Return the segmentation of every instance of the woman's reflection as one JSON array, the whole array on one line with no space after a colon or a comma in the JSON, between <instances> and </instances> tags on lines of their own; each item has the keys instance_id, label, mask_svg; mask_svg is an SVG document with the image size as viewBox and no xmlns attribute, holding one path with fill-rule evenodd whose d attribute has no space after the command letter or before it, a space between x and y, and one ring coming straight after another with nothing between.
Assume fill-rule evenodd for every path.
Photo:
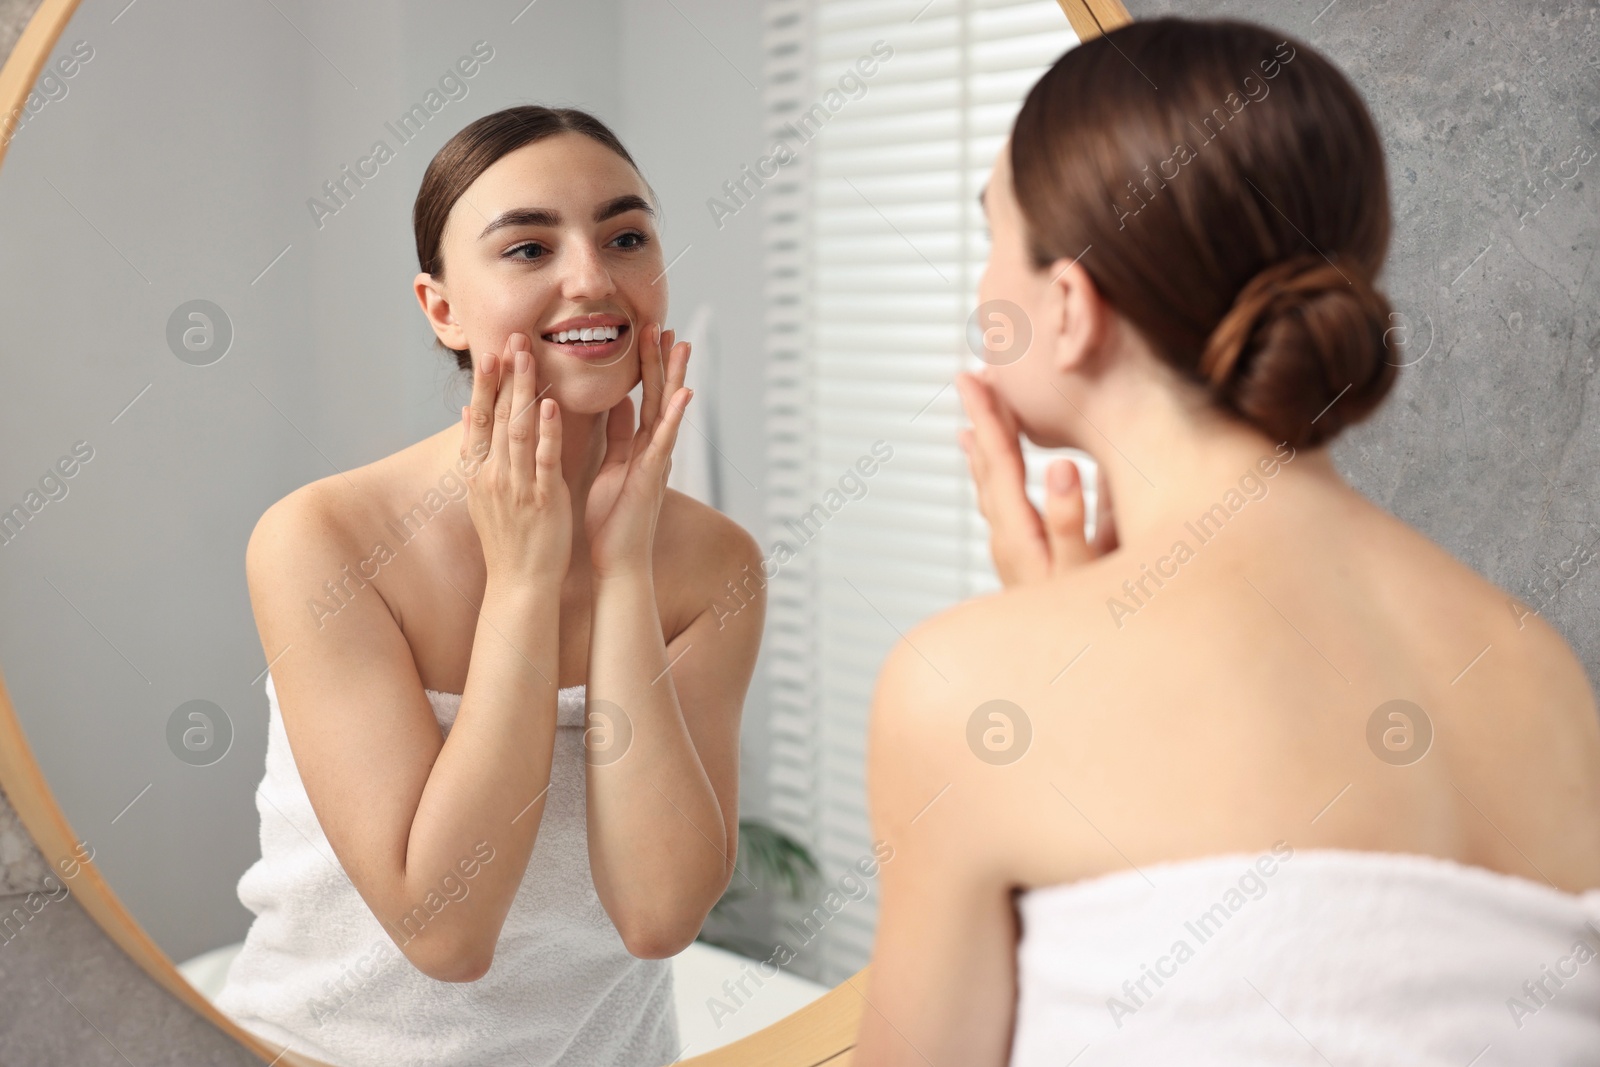
<instances>
[{"instance_id":1,"label":"woman's reflection","mask_svg":"<svg viewBox=\"0 0 1600 1067\"><path fill-rule=\"evenodd\" d=\"M335 1064L666 1064L678 1054L669 958L690 943L734 872L740 713L761 637L764 603L719 620L712 607L727 578L761 561L758 543L724 515L665 487L670 454L690 395L682 386L689 349L661 330L668 292L651 191L611 130L582 111L518 106L475 120L441 149L426 170L412 216L420 266L415 294L435 333L473 383L460 423L370 464L301 487L265 511L245 556L252 602L268 663L269 747L258 803L263 857L239 881L239 897L256 915L217 1005L262 1037ZM644 382L637 420L628 393Z\"/></svg>"}]
</instances>

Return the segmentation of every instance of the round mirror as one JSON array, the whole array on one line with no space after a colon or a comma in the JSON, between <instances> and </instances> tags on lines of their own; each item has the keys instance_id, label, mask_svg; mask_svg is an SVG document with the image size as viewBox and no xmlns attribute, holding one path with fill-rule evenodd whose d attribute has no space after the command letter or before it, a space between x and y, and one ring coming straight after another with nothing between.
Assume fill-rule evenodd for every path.
<instances>
[{"instance_id":1,"label":"round mirror","mask_svg":"<svg viewBox=\"0 0 1600 1067\"><path fill-rule=\"evenodd\" d=\"M864 15L844 0L765 5L608 0L586 4L161 6L52 0L0 4L15 44L0 79L0 218L9 304L0 519L0 574L12 609L1 623L0 782L63 886L150 975L268 1061L313 1064L312 1045L272 1040L213 1006L256 916L244 878L271 839L290 839L343 874L307 802L273 776L273 664L292 649L264 650L246 578L246 548L264 512L308 483L337 479L453 429L472 387L419 308L412 211L425 168L443 145L476 118L529 102L582 109L614 128L655 198L668 326L693 345L687 384L696 391L672 452L671 493L733 519L761 545L762 561L696 592L721 622L765 600L765 632L736 730L737 866L694 940L650 972L670 976L674 1060L701 1063L818 1063L851 1046L873 928L875 850L861 782L867 701L875 668L895 637L850 590L910 621L985 582L978 570L932 589L890 544L919 493L963 491L952 429L960 407L938 379L1026 345L970 299L983 248L975 192L1025 89L1065 47L1128 18L1116 2L907 0ZM848 318L852 269L885 263L891 284L926 289L927 304L900 303L935 376L904 395L872 394L881 411L840 406L796 429L799 360L816 360L812 387L837 389L848 338L813 336L802 358L786 319L800 288ZM378 565L365 557L327 574L320 614L337 615ZM370 959L347 986L306 990L331 1013L362 992ZM435 713L462 691L439 674L425 694ZM595 931L619 933L584 874ZM797 241L827 268L796 282ZM796 222L794 204L818 196L837 210ZM593 698L575 737L603 731ZM412 514L385 515L402 543ZM476 607L456 621L469 647ZM950 560L971 558L971 545L950 543Z\"/></svg>"}]
</instances>

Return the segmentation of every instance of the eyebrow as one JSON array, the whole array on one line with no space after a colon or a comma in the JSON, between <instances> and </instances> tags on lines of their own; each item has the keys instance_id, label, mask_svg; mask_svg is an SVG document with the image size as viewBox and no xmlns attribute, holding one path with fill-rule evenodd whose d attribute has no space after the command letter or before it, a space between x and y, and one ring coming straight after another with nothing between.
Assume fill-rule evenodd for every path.
<instances>
[{"instance_id":1,"label":"eyebrow","mask_svg":"<svg viewBox=\"0 0 1600 1067\"><path fill-rule=\"evenodd\" d=\"M541 208L514 208L501 213L488 223L479 236L479 241L501 228L517 226L557 227L561 222L561 214L553 209ZM599 223L630 211L642 211L653 219L656 213L647 201L635 194L627 194L607 201L598 207L593 216L593 222Z\"/></svg>"}]
</instances>

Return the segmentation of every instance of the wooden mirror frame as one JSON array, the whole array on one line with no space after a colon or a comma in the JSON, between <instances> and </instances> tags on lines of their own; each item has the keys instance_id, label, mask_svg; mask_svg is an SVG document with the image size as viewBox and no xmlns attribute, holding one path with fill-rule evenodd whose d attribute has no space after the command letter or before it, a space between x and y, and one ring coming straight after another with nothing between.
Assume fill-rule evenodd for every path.
<instances>
[{"instance_id":1,"label":"wooden mirror frame","mask_svg":"<svg viewBox=\"0 0 1600 1067\"><path fill-rule=\"evenodd\" d=\"M115 944L164 989L267 1063L296 1067L334 1067L286 1049L277 1048L234 1023L182 977L175 964L130 914L92 861L81 858L80 841L57 803L29 747L0 671L0 786L52 871L74 872L66 877L79 904ZM848 1067L864 1007L865 967L817 1000L757 1033L679 1063L685 1067ZM78 5L79 0L42 0L0 71L0 115L11 115L22 106ZM1080 42L1132 21L1120 0L1058 0ZM10 142L0 142L1 166Z\"/></svg>"}]
</instances>

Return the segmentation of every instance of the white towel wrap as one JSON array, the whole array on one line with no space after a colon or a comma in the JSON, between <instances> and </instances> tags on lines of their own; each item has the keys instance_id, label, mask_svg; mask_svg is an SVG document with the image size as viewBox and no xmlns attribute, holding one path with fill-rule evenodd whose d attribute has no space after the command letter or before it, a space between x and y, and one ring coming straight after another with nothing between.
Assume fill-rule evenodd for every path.
<instances>
[{"instance_id":1,"label":"white towel wrap","mask_svg":"<svg viewBox=\"0 0 1600 1067\"><path fill-rule=\"evenodd\" d=\"M550 785L533 854L502 929L489 973L473 983L444 983L429 978L409 963L366 905L339 864L312 810L291 754L271 675L267 676L269 728L265 775L257 794L262 853L237 884L240 899L256 916L215 1004L249 1031L340 1067L378 1067L500 1064L575 1067L669 1064L679 1052L670 960L643 960L630 955L595 892L588 864L583 737L585 688L561 689ZM426 691L446 737L459 709L461 695ZM471 880L463 877L436 901L470 892ZM463 842L463 860L473 859L473 842Z\"/></svg>"},{"instance_id":2,"label":"white towel wrap","mask_svg":"<svg viewBox=\"0 0 1600 1067\"><path fill-rule=\"evenodd\" d=\"M1425 855L1279 847L1279 853L1225 855L1155 865L1022 893L1018 1007L1010 1067L1140 1067L1183 1063L1187 1067L1328 1067L1498 1067L1511 1064L1568 1067L1600 1065L1600 889L1572 895L1542 883Z\"/></svg>"}]
</instances>

